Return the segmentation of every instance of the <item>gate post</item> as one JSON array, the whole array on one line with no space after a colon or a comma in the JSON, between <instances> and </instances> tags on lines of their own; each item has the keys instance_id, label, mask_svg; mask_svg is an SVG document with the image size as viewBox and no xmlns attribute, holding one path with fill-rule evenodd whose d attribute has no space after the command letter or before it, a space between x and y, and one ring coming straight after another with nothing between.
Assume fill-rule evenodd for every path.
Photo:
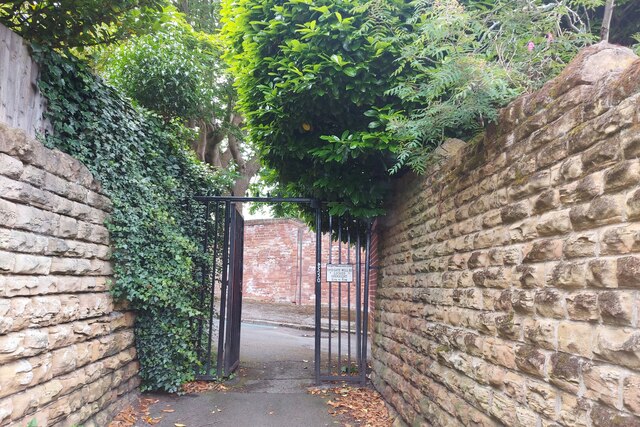
<instances>
[{"instance_id":1,"label":"gate post","mask_svg":"<svg viewBox=\"0 0 640 427\"><path fill-rule=\"evenodd\" d=\"M320 370L321 348L321 281L322 243L322 230L321 205L319 201L314 201L312 205L315 209L316 245L316 263L315 286L315 358L314 363L316 384L320 386Z\"/></svg>"}]
</instances>

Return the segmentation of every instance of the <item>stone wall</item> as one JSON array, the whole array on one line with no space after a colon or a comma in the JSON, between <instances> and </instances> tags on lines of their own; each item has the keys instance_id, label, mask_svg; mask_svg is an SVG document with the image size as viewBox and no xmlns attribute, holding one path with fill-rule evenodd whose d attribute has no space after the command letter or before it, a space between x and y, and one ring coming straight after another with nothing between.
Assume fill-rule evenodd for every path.
<instances>
[{"instance_id":1,"label":"stone wall","mask_svg":"<svg viewBox=\"0 0 640 427\"><path fill-rule=\"evenodd\" d=\"M101 192L99 185L84 166L66 154L48 149L22 131L0 124L0 425L24 426L35 419L38 426L65 425L106 426L111 416L124 405L139 382L133 331L133 314L115 306L108 292L112 271L108 231L103 225L111 203Z\"/></svg>"},{"instance_id":2,"label":"stone wall","mask_svg":"<svg viewBox=\"0 0 640 427\"><path fill-rule=\"evenodd\" d=\"M21 37L0 23L0 122L7 124L12 127L22 129L30 136L35 136L39 133L41 134L50 129L50 124L43 116L46 106L45 98L40 94L37 86L38 66L31 58L27 45Z\"/></svg>"},{"instance_id":3,"label":"stone wall","mask_svg":"<svg viewBox=\"0 0 640 427\"><path fill-rule=\"evenodd\" d=\"M446 426L466 425L555 426L640 426L640 332L637 327L640 297L640 60L627 49L598 45L584 50L560 76L533 94L523 96L501 111L497 125L488 130L483 140L443 161L436 173L425 177L404 177L398 186L380 238L382 271L377 296L376 323L373 347L373 382L398 413L398 424Z\"/></svg>"}]
</instances>

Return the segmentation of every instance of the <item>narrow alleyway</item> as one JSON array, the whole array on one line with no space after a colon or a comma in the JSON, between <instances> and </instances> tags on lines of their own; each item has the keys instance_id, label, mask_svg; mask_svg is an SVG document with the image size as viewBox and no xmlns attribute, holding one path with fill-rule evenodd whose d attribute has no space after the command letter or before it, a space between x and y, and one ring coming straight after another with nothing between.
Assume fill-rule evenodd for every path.
<instances>
[{"instance_id":1,"label":"narrow alleyway","mask_svg":"<svg viewBox=\"0 0 640 427\"><path fill-rule=\"evenodd\" d=\"M341 425L340 419L332 416L328 413L325 397L307 393L307 387L314 385L313 356L314 337L313 331L272 325L242 323L241 367L237 376L226 383L227 390L181 396L169 395L150 395L159 401L150 407L150 416L163 418L156 426L171 427L182 424L187 427L221 426L238 427L261 426L288 427Z\"/></svg>"}]
</instances>

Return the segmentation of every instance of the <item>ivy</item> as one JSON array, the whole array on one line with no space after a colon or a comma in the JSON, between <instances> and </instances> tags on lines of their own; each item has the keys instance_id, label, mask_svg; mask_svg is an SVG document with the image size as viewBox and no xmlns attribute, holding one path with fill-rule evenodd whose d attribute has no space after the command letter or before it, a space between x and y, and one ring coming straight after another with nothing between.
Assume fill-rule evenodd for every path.
<instances>
[{"instance_id":1,"label":"ivy","mask_svg":"<svg viewBox=\"0 0 640 427\"><path fill-rule=\"evenodd\" d=\"M48 103L47 115L53 126L53 132L45 136L45 144L68 153L85 164L101 183L103 190L113 203L113 210L106 225L109 230L113 249L114 277L112 292L115 298L128 301L137 314L135 326L136 345L141 366L142 389L176 392L182 383L192 378L196 361L192 323L198 315L197 284L193 275L194 258L199 256L200 214L192 200L195 195L210 194L228 186L231 177L215 173L196 159L187 145L193 134L179 123L163 121L160 117L142 109L134 108L128 99L97 77L81 62L69 54L61 55L46 49L34 47L34 54L41 66L39 86Z\"/></svg>"}]
</instances>

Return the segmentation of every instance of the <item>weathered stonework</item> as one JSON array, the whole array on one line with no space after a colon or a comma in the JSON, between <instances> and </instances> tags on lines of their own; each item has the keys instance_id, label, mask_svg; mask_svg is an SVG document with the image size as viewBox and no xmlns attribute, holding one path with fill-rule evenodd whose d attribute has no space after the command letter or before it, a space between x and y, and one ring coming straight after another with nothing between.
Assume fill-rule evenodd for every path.
<instances>
[{"instance_id":1,"label":"weathered stonework","mask_svg":"<svg viewBox=\"0 0 640 427\"><path fill-rule=\"evenodd\" d=\"M447 426L640 426L640 332L637 327L640 299L640 60L628 49L602 44L585 49L562 74L535 93L520 97L501 112L498 123L488 130L479 145L466 147L442 162L436 173L425 177L406 176L399 182L380 236L381 275L378 286L373 354L373 381L397 414L397 424Z\"/></svg>"},{"instance_id":2,"label":"weathered stonework","mask_svg":"<svg viewBox=\"0 0 640 427\"><path fill-rule=\"evenodd\" d=\"M113 415L133 394L139 382L133 331L133 314L124 307L116 307L108 291L112 270L108 232L103 224L110 209L110 202L90 173L82 164L60 151L48 149L22 131L0 124L0 425L23 426L35 419L38 426L106 426Z\"/></svg>"}]
</instances>

